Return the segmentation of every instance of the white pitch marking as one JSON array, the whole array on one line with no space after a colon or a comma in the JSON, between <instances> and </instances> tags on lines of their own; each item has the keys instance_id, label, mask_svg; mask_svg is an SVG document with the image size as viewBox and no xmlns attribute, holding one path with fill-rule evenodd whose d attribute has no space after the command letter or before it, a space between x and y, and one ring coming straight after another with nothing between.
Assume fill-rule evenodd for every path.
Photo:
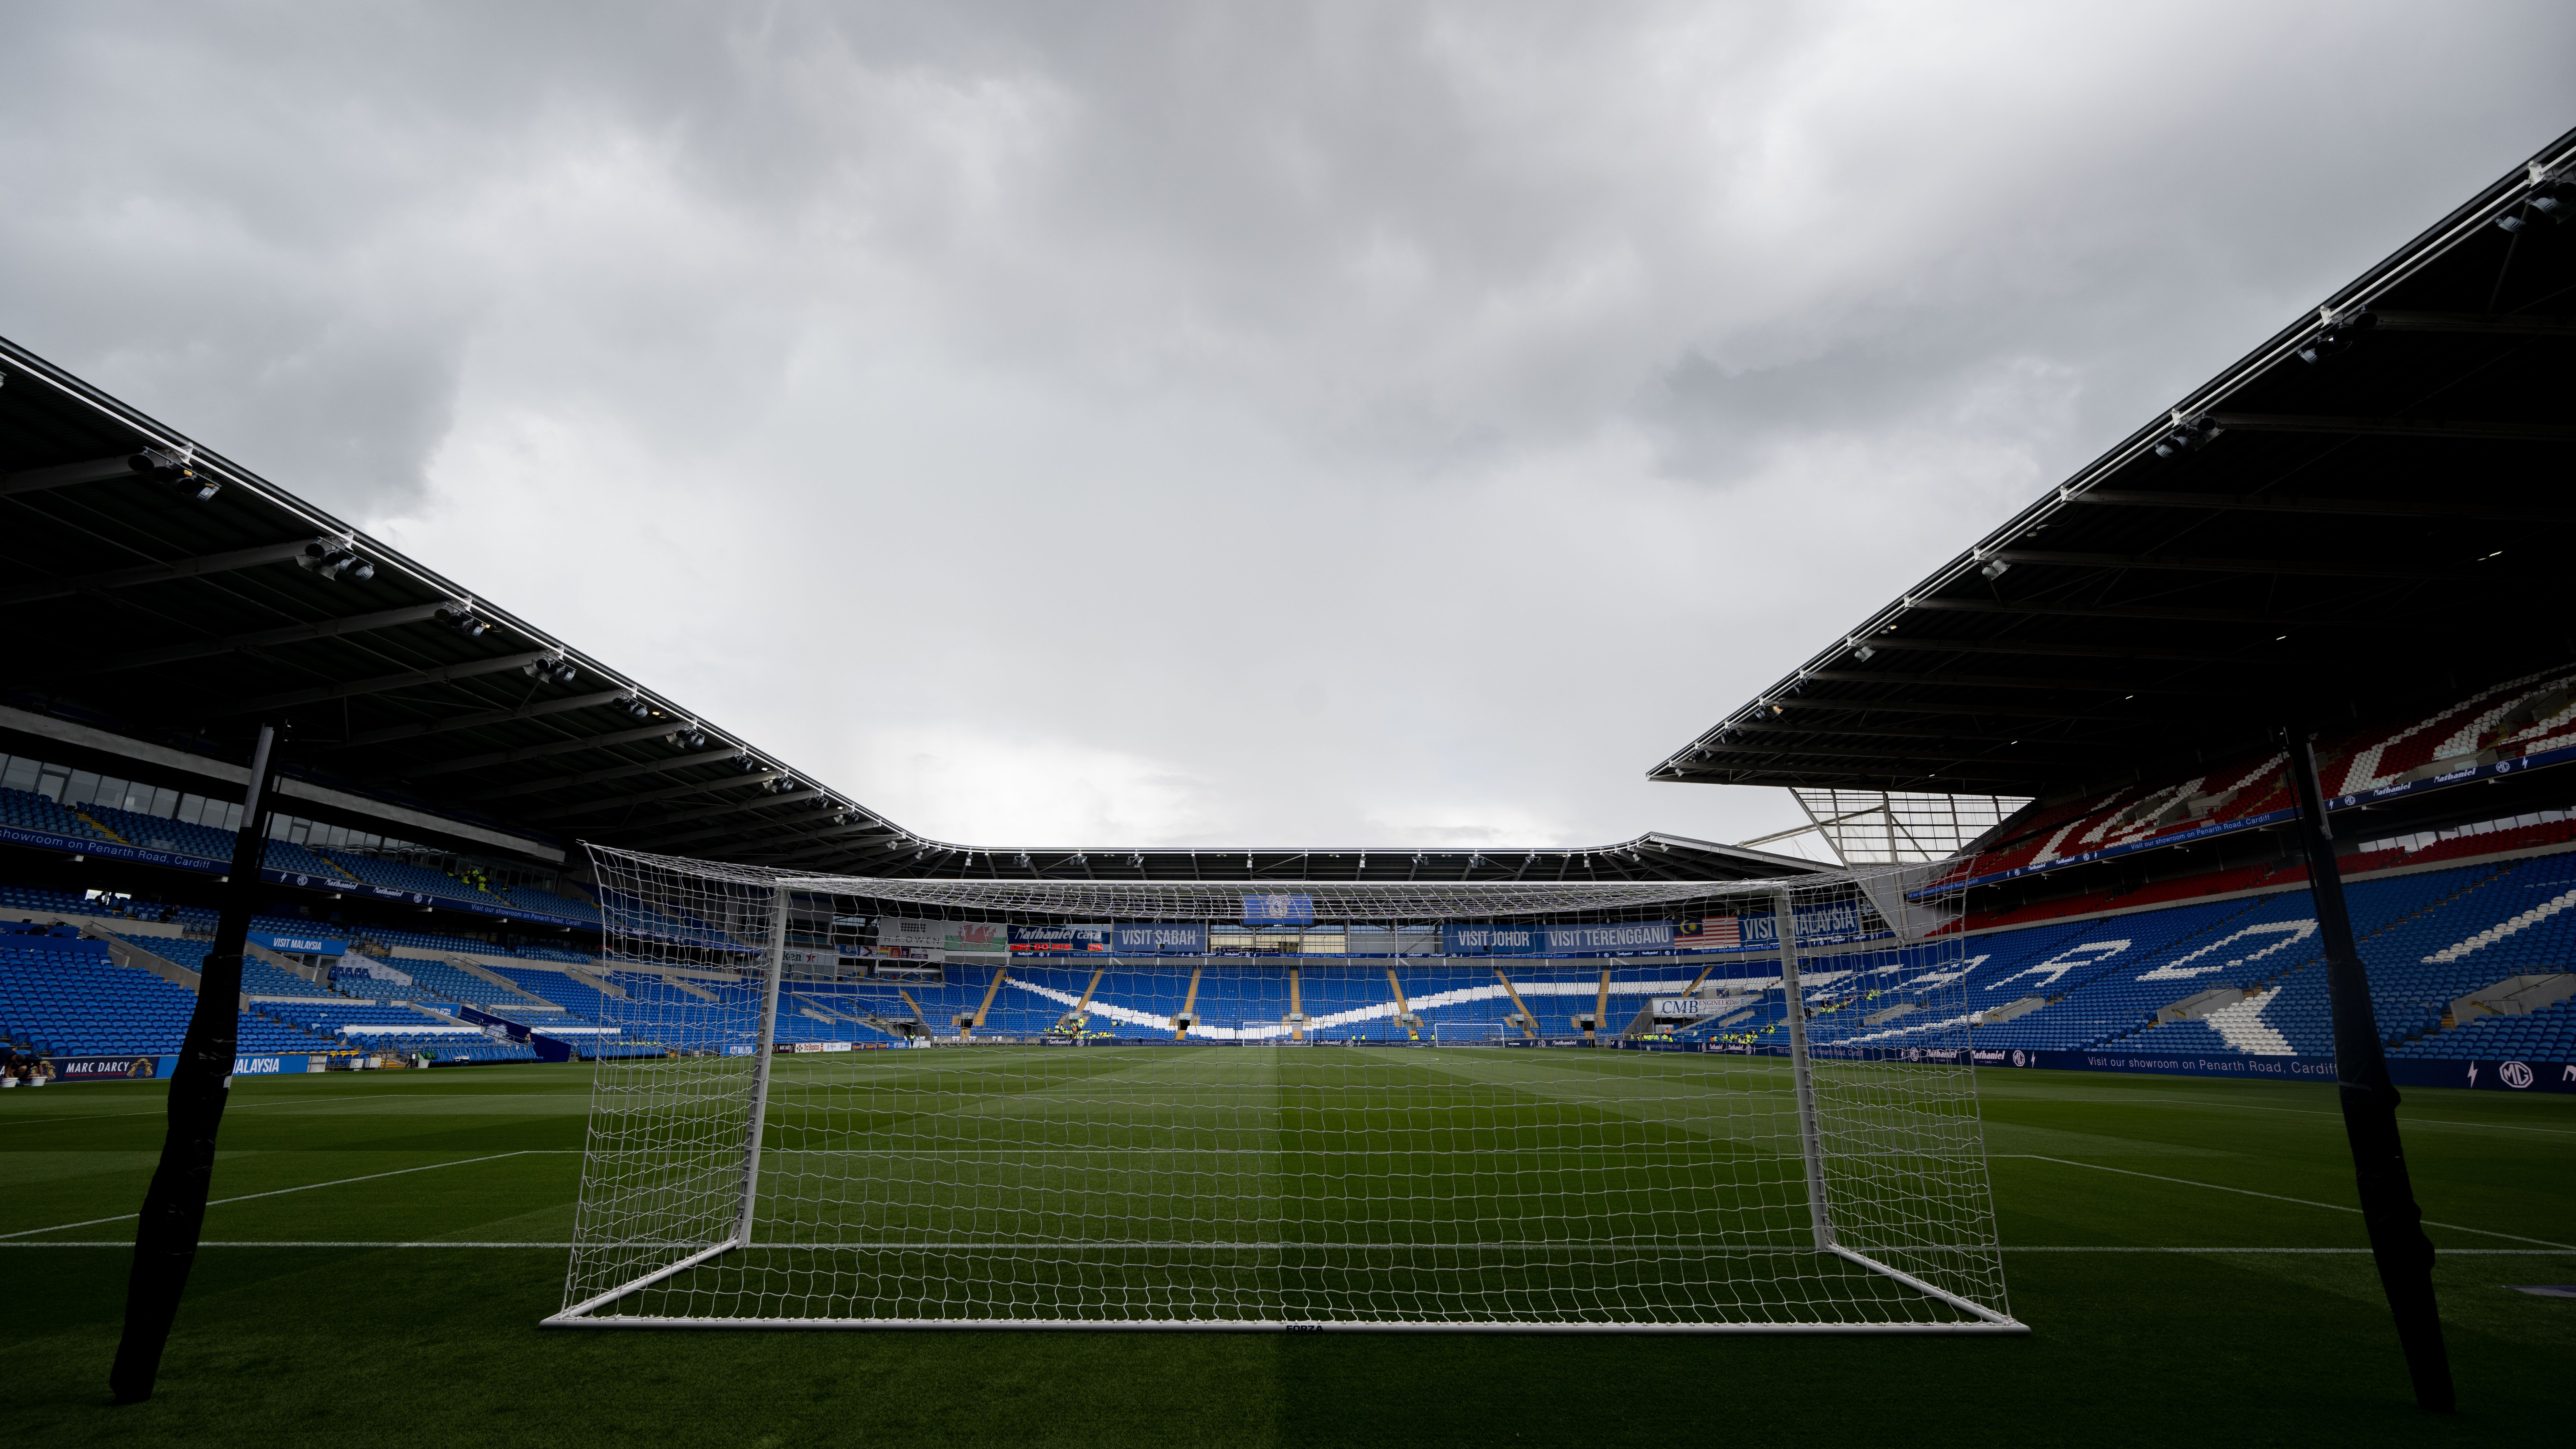
<instances>
[{"instance_id":1,"label":"white pitch marking","mask_svg":"<svg viewBox=\"0 0 2576 1449\"><path fill-rule=\"evenodd\" d=\"M2166 1176L2035 1154L1995 1154L1995 1156L2044 1161L2177 1184L2204 1188L2360 1215L2361 1208L2301 1199L2257 1191ZM2444 1223L2426 1219L2424 1225L2536 1244L2546 1248L2576 1252L2576 1246L2462 1225Z\"/></svg>"},{"instance_id":2,"label":"white pitch marking","mask_svg":"<svg viewBox=\"0 0 2576 1449\"><path fill-rule=\"evenodd\" d=\"M437 1169L506 1159L524 1155L543 1155L561 1150L520 1150L489 1156L430 1164L210 1201L208 1207L223 1205ZM138 1218L139 1212L2 1234L0 1241Z\"/></svg>"}]
</instances>

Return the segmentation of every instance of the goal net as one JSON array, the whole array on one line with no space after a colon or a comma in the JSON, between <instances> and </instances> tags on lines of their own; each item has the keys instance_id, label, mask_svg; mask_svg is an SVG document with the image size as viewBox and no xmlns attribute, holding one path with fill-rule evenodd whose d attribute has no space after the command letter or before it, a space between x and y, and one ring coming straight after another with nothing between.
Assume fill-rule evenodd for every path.
<instances>
[{"instance_id":1,"label":"goal net","mask_svg":"<svg viewBox=\"0 0 2576 1449\"><path fill-rule=\"evenodd\" d=\"M1832 871L1768 882L1262 884L863 879L806 875L593 848L607 932L600 1023L661 1053L599 1060L560 1326L2013 1332L1995 1238L1955 924L1906 899L1898 874Z\"/></svg>"}]
</instances>

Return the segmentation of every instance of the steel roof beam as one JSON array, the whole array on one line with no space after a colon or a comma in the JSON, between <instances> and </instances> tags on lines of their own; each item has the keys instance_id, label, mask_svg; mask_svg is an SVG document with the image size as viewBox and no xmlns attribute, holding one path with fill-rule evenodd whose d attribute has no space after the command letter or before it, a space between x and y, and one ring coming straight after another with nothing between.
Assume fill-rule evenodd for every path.
<instances>
[{"instance_id":1,"label":"steel roof beam","mask_svg":"<svg viewBox=\"0 0 2576 1449\"><path fill-rule=\"evenodd\" d=\"M470 661L424 670L417 670L237 701L219 707L218 714L249 713L433 684L517 669L529 663L558 657L556 650L535 650L487 659Z\"/></svg>"},{"instance_id":2,"label":"steel roof beam","mask_svg":"<svg viewBox=\"0 0 2576 1449\"><path fill-rule=\"evenodd\" d=\"M1897 750L1868 751L1806 748L1781 744L1741 744L1713 742L1694 747L1693 754L1787 757L1807 759L1899 761L1932 761L1935 757L1919 753ZM2060 762L2053 760L2021 760L1990 752L1972 754L1947 754L1937 757L1940 763L2052 766Z\"/></svg>"},{"instance_id":3,"label":"steel roof beam","mask_svg":"<svg viewBox=\"0 0 2576 1449\"><path fill-rule=\"evenodd\" d=\"M1803 699L1799 708L1768 722L1765 727L1787 729L1806 727L1794 722L1800 717L1829 711L1835 714L1874 713L1951 716L1967 718L2024 719L2118 726L2140 726L2157 724L2161 716L2132 714L2108 715L2023 706L1995 706L1947 701L1915 702L1869 700L1846 701ZM1740 721L1721 727L1729 730L1746 728L1749 722Z\"/></svg>"},{"instance_id":4,"label":"steel roof beam","mask_svg":"<svg viewBox=\"0 0 2576 1449\"><path fill-rule=\"evenodd\" d=\"M648 831L671 825L712 818L772 804L790 804L827 798L830 792L808 787L792 791L767 793L751 798L729 801L702 807L660 815L648 820L632 822L621 826L625 830Z\"/></svg>"},{"instance_id":5,"label":"steel roof beam","mask_svg":"<svg viewBox=\"0 0 2576 1449\"><path fill-rule=\"evenodd\" d=\"M440 601L229 636L192 643L128 653L78 665L79 674L102 674L214 656L241 651L384 629L427 619L452 606L448 601Z\"/></svg>"},{"instance_id":6,"label":"steel roof beam","mask_svg":"<svg viewBox=\"0 0 2576 1449\"><path fill-rule=\"evenodd\" d=\"M0 604L16 604L188 578L258 566L302 556L308 547L318 543L327 548L336 546L333 541L311 537L167 562L41 580L0 591Z\"/></svg>"},{"instance_id":7,"label":"steel roof beam","mask_svg":"<svg viewBox=\"0 0 2576 1449\"><path fill-rule=\"evenodd\" d=\"M2006 548L1990 555L2007 562L2105 569L2131 569L2264 575L2273 574L2332 577L2361 577L2418 580L2500 582L2509 576L2500 570L2409 567L2354 560L2339 561L2226 558L2171 555L2090 553Z\"/></svg>"},{"instance_id":8,"label":"steel roof beam","mask_svg":"<svg viewBox=\"0 0 2576 1449\"><path fill-rule=\"evenodd\" d=\"M1953 653L1974 653L2104 659L2132 659L2195 664L2261 664L2269 661L2244 655L2130 646L2062 643L2040 641L1940 639L1917 636L1880 634L1863 638L1851 647L1883 652L1890 650Z\"/></svg>"},{"instance_id":9,"label":"steel roof beam","mask_svg":"<svg viewBox=\"0 0 2576 1449\"><path fill-rule=\"evenodd\" d=\"M2064 679L1946 673L1936 674L1908 674L1891 671L1820 669L1803 673L1802 680L1878 684L1915 684L2016 689L2060 689L2080 692L2157 693L2181 694L2198 692L2177 686L2167 687L2151 683L2096 679ZM1772 702L1784 704L1803 697L1793 694L1774 698Z\"/></svg>"},{"instance_id":10,"label":"steel roof beam","mask_svg":"<svg viewBox=\"0 0 2576 1449\"><path fill-rule=\"evenodd\" d=\"M2576 337L2576 319L2527 315L2388 310L2370 309L2361 315L2371 318L2373 331L2420 331L2488 335L2544 337Z\"/></svg>"},{"instance_id":11,"label":"steel roof beam","mask_svg":"<svg viewBox=\"0 0 2576 1449\"><path fill-rule=\"evenodd\" d=\"M2576 442L2576 427L2560 424L2525 423L2501 420L2369 418L2287 414L2207 413L2207 421L2222 431L2229 430L2441 439L2446 440L2538 442Z\"/></svg>"},{"instance_id":12,"label":"steel roof beam","mask_svg":"<svg viewBox=\"0 0 2576 1449\"><path fill-rule=\"evenodd\" d=\"M385 778L389 780L419 779L479 768L656 739L688 726L685 720L674 717L652 725L622 731L488 753L416 767ZM739 747L713 738L707 749L668 761L666 766L699 763L714 764L739 752Z\"/></svg>"},{"instance_id":13,"label":"steel roof beam","mask_svg":"<svg viewBox=\"0 0 2576 1449\"><path fill-rule=\"evenodd\" d=\"M1689 782L1772 784L1784 780L1810 785L1928 793L1956 793L1971 788L1981 793L2022 794L2029 772L1985 773L1959 766L1935 773L1905 774L1889 771L1792 767L1728 768L1715 765L1663 767L1661 775Z\"/></svg>"},{"instance_id":14,"label":"steel roof beam","mask_svg":"<svg viewBox=\"0 0 2576 1449\"><path fill-rule=\"evenodd\" d=\"M814 842L810 837L802 837L804 842L800 848L775 854L763 854L756 857L761 863L776 865L793 864L821 857L834 856L864 855L871 852L867 842L829 841ZM858 827L838 827L839 831L854 831Z\"/></svg>"},{"instance_id":15,"label":"steel roof beam","mask_svg":"<svg viewBox=\"0 0 2576 1449\"><path fill-rule=\"evenodd\" d=\"M655 849L691 842L721 838L774 828L791 828L803 822L797 819L758 818L671 835L623 836L620 843L636 848ZM716 813L733 813L757 803L799 803L786 797L769 797L762 802L740 802ZM871 820L867 823L839 827L851 830L882 830L887 828L882 822ZM826 818L825 812L810 812L804 819L820 821Z\"/></svg>"},{"instance_id":16,"label":"steel roof beam","mask_svg":"<svg viewBox=\"0 0 2576 1449\"><path fill-rule=\"evenodd\" d=\"M737 787L755 786L791 777L786 771L763 771L633 793L520 814L517 818L533 821L548 820L630 807L634 805Z\"/></svg>"},{"instance_id":17,"label":"steel roof beam","mask_svg":"<svg viewBox=\"0 0 2576 1449\"><path fill-rule=\"evenodd\" d=\"M2097 488L2067 494L2068 502L2094 505L2337 516L2457 519L2562 523L2576 522L2576 510L2554 508L2442 501L2438 502L2174 492Z\"/></svg>"},{"instance_id":18,"label":"steel roof beam","mask_svg":"<svg viewBox=\"0 0 2576 1449\"><path fill-rule=\"evenodd\" d=\"M384 728L355 735L343 743L344 749L537 717L612 704L630 697L631 691L619 689L530 704L512 708L486 711L439 720Z\"/></svg>"},{"instance_id":19,"label":"steel roof beam","mask_svg":"<svg viewBox=\"0 0 2576 1449\"><path fill-rule=\"evenodd\" d=\"M583 785L653 773L663 773L695 766L719 764L721 759L714 750L684 756L638 762L516 784L474 794L463 798L476 801L501 799L549 790L574 788ZM718 788L724 781L710 781L690 788ZM677 726L665 726L665 733Z\"/></svg>"},{"instance_id":20,"label":"steel roof beam","mask_svg":"<svg viewBox=\"0 0 2576 1449\"><path fill-rule=\"evenodd\" d=\"M133 463L134 454L120 454L116 456L14 472L0 476L0 497L92 482L140 476Z\"/></svg>"},{"instance_id":21,"label":"steel roof beam","mask_svg":"<svg viewBox=\"0 0 2576 1449\"><path fill-rule=\"evenodd\" d=\"M1782 721L1773 723L1740 723L1728 727L1729 734L1752 731L1930 740L1966 740L2013 743L2029 740L2042 744L2059 744L2074 748L2095 748L2087 741L2053 740L2028 734L2016 735L1969 733L1951 730L1930 731L1865 725L1843 725L1833 726ZM2051 714L2048 718L2061 720L2064 716Z\"/></svg>"},{"instance_id":22,"label":"steel roof beam","mask_svg":"<svg viewBox=\"0 0 2576 1449\"><path fill-rule=\"evenodd\" d=\"M1911 601L1910 608L1916 610L2035 617L2055 617L2174 622L2248 623L2268 626L2302 628L2333 624L2332 620L2317 620L2258 612L2137 605L2063 604L2040 600L1995 601L1974 599L1928 598ZM1876 643L1879 636L1872 636L1869 642Z\"/></svg>"}]
</instances>

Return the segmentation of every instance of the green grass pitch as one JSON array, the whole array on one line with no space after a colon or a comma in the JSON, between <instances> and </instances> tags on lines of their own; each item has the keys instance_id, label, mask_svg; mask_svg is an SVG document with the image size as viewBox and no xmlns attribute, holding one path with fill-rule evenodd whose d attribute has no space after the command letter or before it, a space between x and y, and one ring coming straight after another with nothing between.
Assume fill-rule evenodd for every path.
<instances>
[{"instance_id":1,"label":"green grass pitch","mask_svg":"<svg viewBox=\"0 0 2576 1449\"><path fill-rule=\"evenodd\" d=\"M571 1231L591 1082L588 1068L527 1067L239 1080L201 1254L154 1402L120 1410L105 1402L132 1220L162 1134L159 1084L87 1084L0 1093L0 1264L11 1305L0 1347L14 1437L54 1444L276 1445L386 1438L441 1444L1658 1444L1723 1439L1993 1438L2030 1443L2555 1442L2576 1409L2576 1301L2513 1293L2507 1284L2576 1284L2576 1098L2418 1090L2403 1109L2418 1193L2443 1256L2436 1271L2463 1410L2448 1420L2416 1416L2356 1213L2340 1124L2330 1088L2030 1072L1987 1072L1978 1079L2013 1311L2032 1335L1981 1339L851 1332L620 1333L539 1330L562 1299L566 1250ZM1335 1110L1298 1087L1295 1052L1213 1050L1229 1071L1287 1071L1267 1087L1278 1110L1254 1139L1192 1142L1251 1151L1263 1180L1344 1204L1311 1220L1366 1225L1372 1193L1316 1170L1313 1134ZM1375 1132L1413 1173L1495 1191L1494 1170L1405 1137L1395 1092ZM783 1093L774 1149L851 1099L808 1074L804 1101ZM1114 1204L1134 1183L1056 1176L1063 1204ZM1015 1190L984 1162L938 1182L936 1192ZM1688 1203L1690 1180L1647 1176L1645 1202ZM1225 1226L1215 1187L1258 1184L1203 1171L1211 1230ZM1572 1119L1539 1101L1520 1119L1532 1132ZM1000 1119L984 1112L943 1140L958 1148ZM1626 1122L1635 1149L1652 1138L1652 1112ZM1244 1130L1249 1118L1219 1114L1193 1130ZM1484 1101L1506 1111L1519 1088L1498 1080ZM846 1187L806 1195L846 1211Z\"/></svg>"}]
</instances>

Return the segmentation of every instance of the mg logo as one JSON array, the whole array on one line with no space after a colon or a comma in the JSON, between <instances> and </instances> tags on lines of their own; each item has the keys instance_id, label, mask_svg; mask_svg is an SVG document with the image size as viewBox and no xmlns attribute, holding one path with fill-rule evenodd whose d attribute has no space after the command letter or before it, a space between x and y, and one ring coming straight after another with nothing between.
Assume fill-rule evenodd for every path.
<instances>
[{"instance_id":1,"label":"mg logo","mask_svg":"<svg viewBox=\"0 0 2576 1449\"><path fill-rule=\"evenodd\" d=\"M2509 1088L2520 1090L2529 1088L2535 1082L2535 1073L2527 1063L2520 1061L2508 1061L2499 1065L2498 1078Z\"/></svg>"},{"instance_id":2,"label":"mg logo","mask_svg":"<svg viewBox=\"0 0 2576 1449\"><path fill-rule=\"evenodd\" d=\"M2026 1053L2021 1050L2015 1050L2010 1057L2014 1066L2021 1067L2027 1065Z\"/></svg>"}]
</instances>

